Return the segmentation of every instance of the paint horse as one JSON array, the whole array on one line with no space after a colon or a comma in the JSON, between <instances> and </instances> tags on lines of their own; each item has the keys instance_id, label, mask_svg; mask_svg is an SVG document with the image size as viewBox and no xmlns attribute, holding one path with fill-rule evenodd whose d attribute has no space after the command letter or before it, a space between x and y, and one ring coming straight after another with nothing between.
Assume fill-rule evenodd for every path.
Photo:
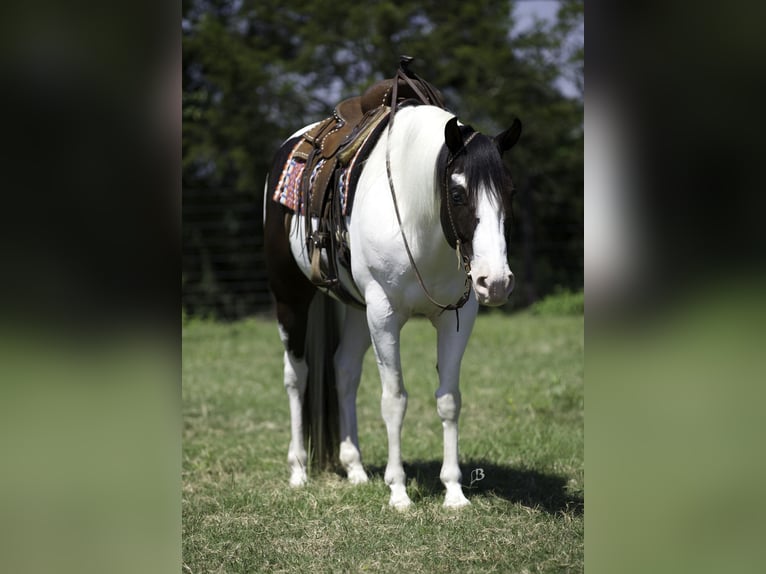
<instances>
[{"instance_id":1,"label":"paint horse","mask_svg":"<svg viewBox=\"0 0 766 574\"><path fill-rule=\"evenodd\" d=\"M283 145L267 182L264 213L267 271L276 306L280 335L284 345L284 381L290 405L291 437L288 453L291 486L307 483L307 454L304 442L307 388L315 384L306 357L313 337L332 354L333 380L337 395L337 417L325 414L326 422L339 432L338 458L352 485L367 482L358 441L356 399L364 355L371 344L376 357L382 387L381 412L387 430L388 456L384 479L390 490L389 504L401 510L412 503L406 492L400 440L407 399L400 360L400 331L407 320L414 315L426 316L436 329L438 384L435 407L443 425L444 455L440 478L446 489L444 507L459 507L470 504L462 492L458 453L458 419L462 405L459 384L460 365L480 305L497 306L506 302L515 284L508 264L506 246L509 234L512 182L501 156L517 142L522 128L518 120L507 130L492 138L477 132L444 109L430 105L415 105L399 109L370 151L356 183L353 211L344 217L350 251L350 273L338 274L347 292L355 294L358 305L343 305L322 295L344 309L337 348L330 340L322 322L340 316L335 312L320 314L316 325L309 325L309 309L318 287L308 279L312 276L306 211L293 212L274 199L287 154L311 126L296 133Z\"/></svg>"}]
</instances>

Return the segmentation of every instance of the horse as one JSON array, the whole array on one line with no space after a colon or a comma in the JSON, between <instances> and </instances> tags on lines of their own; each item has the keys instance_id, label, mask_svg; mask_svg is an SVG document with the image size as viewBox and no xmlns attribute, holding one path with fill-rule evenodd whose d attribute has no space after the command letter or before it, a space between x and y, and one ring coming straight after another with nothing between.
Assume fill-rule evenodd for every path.
<instances>
[{"instance_id":1,"label":"horse","mask_svg":"<svg viewBox=\"0 0 766 574\"><path fill-rule=\"evenodd\" d=\"M328 290L312 282L305 214L291 211L273 198L286 153L311 126L299 130L284 143L266 180L264 218L267 274L275 302L279 333L284 346L284 381L290 408L291 434L287 457L291 486L304 486L308 480L305 438L307 387L318 384L310 375L310 348L321 348L334 369L334 379L321 384L335 387L338 396L318 412L339 438L338 459L351 485L368 482L358 441L356 401L364 354L373 346L382 387L381 412L387 432L388 454L384 479L390 490L389 506L402 510L410 505L401 453L401 431L408 401L400 359L400 330L411 316L427 316L436 331L438 387L435 393L437 414L442 420L444 447L440 479L445 488L444 508L470 505L462 490L458 453L458 420L461 408L459 377L461 363L480 305L497 306L506 303L514 287L514 276L508 265L507 246L510 231L512 180L502 157L518 140L522 129L519 119L497 136L487 136L462 123L450 112L434 105L415 105L399 109L388 130L383 131L364 162L357 184L352 212L345 216L350 252L350 273L339 273L339 279L359 304L345 305L324 295L335 310L318 314L317 325L310 325L310 308L316 293ZM323 328L336 318L340 321L337 348Z\"/></svg>"}]
</instances>

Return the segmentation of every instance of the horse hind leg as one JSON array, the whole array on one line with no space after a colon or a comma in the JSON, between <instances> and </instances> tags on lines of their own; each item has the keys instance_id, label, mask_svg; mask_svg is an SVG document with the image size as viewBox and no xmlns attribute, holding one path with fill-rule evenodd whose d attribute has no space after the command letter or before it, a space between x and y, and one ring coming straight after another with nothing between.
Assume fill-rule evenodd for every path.
<instances>
[{"instance_id":1,"label":"horse hind leg","mask_svg":"<svg viewBox=\"0 0 766 574\"><path fill-rule=\"evenodd\" d=\"M291 429L291 438L287 458L290 471L290 477L289 482L290 486L297 487L305 485L307 481L307 453L304 445L302 420L303 402L305 394L307 375L307 368L304 360L295 359L289 352L285 351L284 385L287 391L290 409Z\"/></svg>"},{"instance_id":2,"label":"horse hind leg","mask_svg":"<svg viewBox=\"0 0 766 574\"><path fill-rule=\"evenodd\" d=\"M304 443L303 420L303 408L308 378L308 367L305 356L306 336L308 321L308 311L315 289L301 273L290 252L289 240L284 225L284 209L279 205L269 200L266 204L265 237L265 253L270 287L276 301L276 311L280 337L284 346L284 385L289 399L291 436L288 452L288 463L290 470L290 485L301 486L307 482L307 455Z\"/></svg>"},{"instance_id":3,"label":"horse hind leg","mask_svg":"<svg viewBox=\"0 0 766 574\"><path fill-rule=\"evenodd\" d=\"M294 487L299 487L305 485L307 481L307 454L304 443L303 418L303 408L308 376L308 368L304 355L299 356L293 349L293 342L290 333L280 321L279 327L280 335L285 346L284 357L284 384L288 397L290 413L290 422L291 438L289 443L287 460L290 472L289 484Z\"/></svg>"},{"instance_id":4,"label":"horse hind leg","mask_svg":"<svg viewBox=\"0 0 766 574\"><path fill-rule=\"evenodd\" d=\"M347 474L349 482L353 484L359 484L368 482L368 477L363 467L359 446L356 407L357 392L361 376L363 358L371 343L365 312L350 306L347 310L340 343L334 359L340 418L340 438L339 459Z\"/></svg>"},{"instance_id":5,"label":"horse hind leg","mask_svg":"<svg viewBox=\"0 0 766 574\"><path fill-rule=\"evenodd\" d=\"M264 253L270 288L275 298L280 337L284 346L284 385L289 399L291 436L287 458L290 471L290 486L301 486L307 482L307 455L304 443L303 420L303 408L308 378L308 367L305 356L306 338L309 306L314 295L314 288L301 272L292 256L288 234L285 224L286 208L270 199L285 157L279 156L269 177L265 191L264 212ZM287 145L279 153L284 156Z\"/></svg>"}]
</instances>

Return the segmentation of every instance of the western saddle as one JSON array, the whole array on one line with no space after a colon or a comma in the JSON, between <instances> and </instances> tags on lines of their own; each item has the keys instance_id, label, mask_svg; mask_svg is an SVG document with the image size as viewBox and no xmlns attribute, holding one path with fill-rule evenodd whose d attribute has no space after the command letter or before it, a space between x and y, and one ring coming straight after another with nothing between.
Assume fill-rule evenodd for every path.
<instances>
[{"instance_id":1,"label":"western saddle","mask_svg":"<svg viewBox=\"0 0 766 574\"><path fill-rule=\"evenodd\" d=\"M374 84L361 95L344 100L337 105L332 115L319 123L303 135L292 156L305 162L301 185L302 204L306 206L306 239L311 262L311 280L316 286L331 290L341 301L363 307L362 303L339 282L336 260L350 272L350 253L344 215L340 206L336 184L339 171L347 167L357 153L368 154L388 121L393 106L397 108L405 104L426 104L445 108L442 93L409 69L411 57L401 56L399 69L394 77ZM350 212L353 188L348 191L347 205ZM323 249L327 256L325 265L321 256Z\"/></svg>"}]
</instances>

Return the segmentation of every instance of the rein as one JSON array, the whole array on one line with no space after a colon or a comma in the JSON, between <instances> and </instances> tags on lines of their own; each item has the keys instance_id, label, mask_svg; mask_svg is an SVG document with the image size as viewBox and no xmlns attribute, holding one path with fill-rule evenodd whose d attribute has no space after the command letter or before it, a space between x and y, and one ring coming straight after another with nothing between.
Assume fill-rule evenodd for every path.
<instances>
[{"instance_id":1,"label":"rein","mask_svg":"<svg viewBox=\"0 0 766 574\"><path fill-rule=\"evenodd\" d=\"M408 72L413 74L417 80L417 75L407 70L407 65L411 62L412 58L402 57L400 67L394 79L392 90L390 119L387 127L386 164L386 169L389 187L400 232L409 261L420 286L428 300L443 311L456 311L457 328L459 332L459 310L467 301L470 295L471 286L470 273L470 264L468 259L462 252L460 239L458 238L449 203L449 198L445 196L448 214L453 233L456 239L456 252L459 264L462 264L466 276L464 293L456 303L448 304L443 304L434 299L427 288L423 279L416 265L407 240L404 231L397 201L391 172L390 157L391 136L397 107L398 80L402 79L414 89L424 103L430 103L428 96L423 96L408 76ZM456 153L448 158L447 167L454 160Z\"/></svg>"}]
</instances>

